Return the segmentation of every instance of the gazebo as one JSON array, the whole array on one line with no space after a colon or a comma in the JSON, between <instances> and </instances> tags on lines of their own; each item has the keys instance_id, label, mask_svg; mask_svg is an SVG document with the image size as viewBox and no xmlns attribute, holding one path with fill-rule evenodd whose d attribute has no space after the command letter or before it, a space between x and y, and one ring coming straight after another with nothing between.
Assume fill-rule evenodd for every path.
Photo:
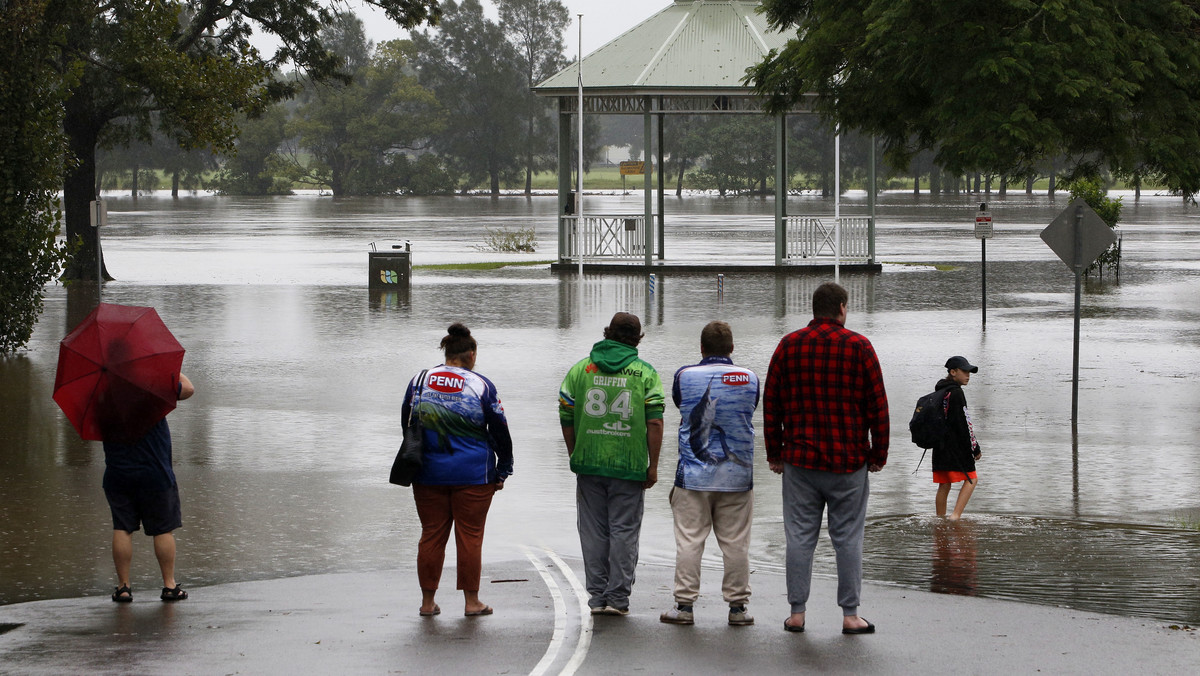
<instances>
[{"instance_id":1,"label":"gazebo","mask_svg":"<svg viewBox=\"0 0 1200 676\"><path fill-rule=\"evenodd\" d=\"M742 80L748 67L761 61L771 49L782 49L791 36L769 30L755 0L675 0L670 5L582 59L582 114L640 114L645 118L644 209L641 214L599 214L585 211L581 220L576 212L571 185L571 129L579 110L579 65L574 63L532 89L539 96L558 98L559 114L558 173L558 265L565 266L574 260L592 265L655 266L664 260L664 167L663 126L667 116L684 114L765 115L761 101ZM794 216L787 214L787 114L776 114L775 229L774 267L846 264L875 270L874 156L870 163L868 216L844 217ZM657 125L657 158L650 155ZM803 106L789 113L811 113Z\"/></svg>"}]
</instances>

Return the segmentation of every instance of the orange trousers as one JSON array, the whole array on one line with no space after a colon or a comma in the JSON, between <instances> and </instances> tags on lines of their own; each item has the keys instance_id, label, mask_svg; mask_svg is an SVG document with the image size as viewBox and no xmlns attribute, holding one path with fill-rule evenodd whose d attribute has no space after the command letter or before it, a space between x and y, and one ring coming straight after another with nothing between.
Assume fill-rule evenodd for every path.
<instances>
[{"instance_id":1,"label":"orange trousers","mask_svg":"<svg viewBox=\"0 0 1200 676\"><path fill-rule=\"evenodd\" d=\"M417 569L420 587L424 590L438 590L450 531L453 526L457 551L457 590L478 591L480 587L482 548L486 518L496 489L494 484L458 486L429 486L413 484L413 493L417 511L422 527L422 535L418 546Z\"/></svg>"}]
</instances>

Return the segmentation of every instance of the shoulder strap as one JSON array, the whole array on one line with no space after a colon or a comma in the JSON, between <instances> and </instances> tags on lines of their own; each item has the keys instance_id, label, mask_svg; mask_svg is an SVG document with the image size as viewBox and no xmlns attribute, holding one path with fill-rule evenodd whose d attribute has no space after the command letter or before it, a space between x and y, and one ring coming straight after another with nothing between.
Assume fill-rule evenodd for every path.
<instances>
[{"instance_id":1,"label":"shoulder strap","mask_svg":"<svg viewBox=\"0 0 1200 676\"><path fill-rule=\"evenodd\" d=\"M424 369L420 374L414 387L413 397L410 406L410 410L409 427L411 427L414 418L417 414L417 407L423 388L424 383L429 369Z\"/></svg>"}]
</instances>

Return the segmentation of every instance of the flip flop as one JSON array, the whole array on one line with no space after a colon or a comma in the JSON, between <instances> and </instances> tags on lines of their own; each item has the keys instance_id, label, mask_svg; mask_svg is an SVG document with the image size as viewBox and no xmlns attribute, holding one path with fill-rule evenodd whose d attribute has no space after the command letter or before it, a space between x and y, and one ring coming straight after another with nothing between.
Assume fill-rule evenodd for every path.
<instances>
[{"instance_id":1,"label":"flip flop","mask_svg":"<svg viewBox=\"0 0 1200 676\"><path fill-rule=\"evenodd\" d=\"M419 610L419 616L424 617L429 617L439 615L441 611L439 606L435 605L432 611Z\"/></svg>"},{"instance_id":2,"label":"flip flop","mask_svg":"<svg viewBox=\"0 0 1200 676\"><path fill-rule=\"evenodd\" d=\"M785 619L783 624L785 631L789 632L798 633L804 633L805 629L804 625L797 626L789 624L788 620L789 618Z\"/></svg>"},{"instance_id":3,"label":"flip flop","mask_svg":"<svg viewBox=\"0 0 1200 676\"><path fill-rule=\"evenodd\" d=\"M112 595L112 601L120 603L130 603L133 599L131 589L127 586L117 587Z\"/></svg>"},{"instance_id":4,"label":"flip flop","mask_svg":"<svg viewBox=\"0 0 1200 676\"><path fill-rule=\"evenodd\" d=\"M871 634L875 632L875 627L871 622L867 621L867 626L859 628L843 628L842 632L843 634L852 635ZM866 621L864 617L864 621Z\"/></svg>"},{"instance_id":5,"label":"flip flop","mask_svg":"<svg viewBox=\"0 0 1200 676\"><path fill-rule=\"evenodd\" d=\"M493 610L490 606L486 606L480 610L467 612L463 613L468 617L489 615L493 614Z\"/></svg>"}]
</instances>

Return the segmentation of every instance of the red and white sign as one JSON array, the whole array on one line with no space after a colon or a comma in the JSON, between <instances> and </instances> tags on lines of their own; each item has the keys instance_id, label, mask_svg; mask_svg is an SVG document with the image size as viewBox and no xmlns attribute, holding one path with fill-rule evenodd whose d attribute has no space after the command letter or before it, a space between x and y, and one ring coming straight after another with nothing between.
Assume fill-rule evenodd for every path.
<instances>
[{"instance_id":1,"label":"red and white sign","mask_svg":"<svg viewBox=\"0 0 1200 676\"><path fill-rule=\"evenodd\" d=\"M745 373L738 373L727 373L722 375L722 381L725 385L738 386L750 384L751 380L750 375Z\"/></svg>"},{"instance_id":2,"label":"red and white sign","mask_svg":"<svg viewBox=\"0 0 1200 676\"><path fill-rule=\"evenodd\" d=\"M978 239L993 238L993 225L991 213L987 211L981 211L976 213L975 222L975 237Z\"/></svg>"},{"instance_id":3,"label":"red and white sign","mask_svg":"<svg viewBox=\"0 0 1200 676\"><path fill-rule=\"evenodd\" d=\"M465 379L451 373L440 372L429 374L426 384L429 388L439 392L448 393L454 393L461 392L465 384Z\"/></svg>"}]
</instances>

